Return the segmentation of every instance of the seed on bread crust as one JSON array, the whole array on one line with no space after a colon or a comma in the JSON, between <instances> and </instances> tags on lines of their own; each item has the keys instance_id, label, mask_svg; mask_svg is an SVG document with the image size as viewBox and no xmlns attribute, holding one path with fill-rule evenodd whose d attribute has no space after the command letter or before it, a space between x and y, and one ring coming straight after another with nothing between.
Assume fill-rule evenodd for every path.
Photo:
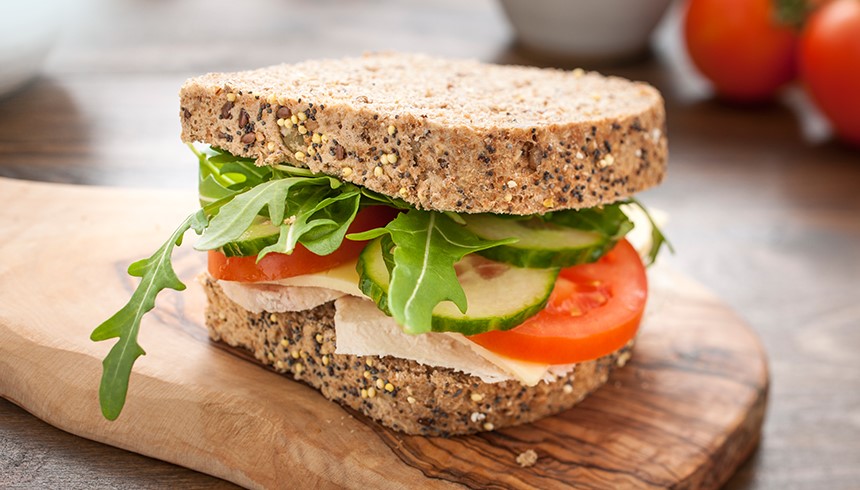
<instances>
[{"instance_id":1,"label":"seed on bread crust","mask_svg":"<svg viewBox=\"0 0 860 490\"><path fill-rule=\"evenodd\" d=\"M316 172L328 173L388 195L398 195L419 208L445 211L532 214L560 209L589 207L612 202L659 183L664 178L667 154L663 101L658 92L648 85L593 73L483 64L473 61L437 59L419 55L381 54L349 59L314 61L231 74L211 74L188 80L181 90L181 106L191 114L182 118L183 140L214 144L238 155L257 158L259 164L299 163ZM277 142L273 151L265 145L223 140L217 135L233 133L227 124L234 105L262 117L257 129L265 140ZM326 134L333 144L321 147L304 162L296 162L295 153L308 150L301 134ZM376 176L373 167L380 162L409 170ZM278 111L260 111L260 98L278 100ZM520 192L503 191L510 180L520 184ZM341 174L343 165L354 169L348 178Z\"/></svg>"},{"instance_id":2,"label":"seed on bread crust","mask_svg":"<svg viewBox=\"0 0 860 490\"><path fill-rule=\"evenodd\" d=\"M228 101L223 104L220 111L220 119L232 119L232 116L231 112L235 102ZM183 119L189 119L187 117Z\"/></svg>"}]
</instances>

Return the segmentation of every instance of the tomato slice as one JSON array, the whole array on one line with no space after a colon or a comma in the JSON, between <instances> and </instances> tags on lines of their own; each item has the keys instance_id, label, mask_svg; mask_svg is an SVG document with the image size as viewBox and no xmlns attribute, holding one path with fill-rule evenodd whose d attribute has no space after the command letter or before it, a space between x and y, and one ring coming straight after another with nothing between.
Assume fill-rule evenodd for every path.
<instances>
[{"instance_id":1,"label":"tomato slice","mask_svg":"<svg viewBox=\"0 0 860 490\"><path fill-rule=\"evenodd\" d=\"M257 263L257 256L239 257L227 257L219 251L208 251L208 270L210 275L216 279L243 282L254 282L269 281L324 271L357 258L367 242L344 239L341 246L331 254L323 256L316 255L300 244L297 245L292 254L270 253ZM359 211L348 229L349 234L384 226L397 216L397 210L382 205L366 207Z\"/></svg>"},{"instance_id":2,"label":"tomato slice","mask_svg":"<svg viewBox=\"0 0 860 490\"><path fill-rule=\"evenodd\" d=\"M493 331L469 337L474 342L496 353L520 360L552 364L566 364L592 360L614 352L625 345L635 336L642 318L647 296L647 280L644 266L637 252L626 240L622 240L609 252L595 263L575 266L562 270L546 308L519 326L507 331Z\"/></svg>"}]
</instances>

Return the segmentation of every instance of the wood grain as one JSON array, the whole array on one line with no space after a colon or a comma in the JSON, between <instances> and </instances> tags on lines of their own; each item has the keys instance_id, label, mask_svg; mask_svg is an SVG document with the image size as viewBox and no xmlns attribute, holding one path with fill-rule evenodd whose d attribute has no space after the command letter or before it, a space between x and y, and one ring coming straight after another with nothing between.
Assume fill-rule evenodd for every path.
<instances>
[{"instance_id":1,"label":"wood grain","mask_svg":"<svg viewBox=\"0 0 860 490\"><path fill-rule=\"evenodd\" d=\"M203 294L196 284L183 294L169 294L160 300L158 309L142 323L140 342L149 353L136 366L125 411L116 423L103 420L96 404L100 361L110 344L88 342L88 332L125 301L134 284L123 272L127 263L153 249L193 205L193 194L106 189L25 183L0 179L0 206L11 212L0 219L0 231L17 239L0 244L0 300L9 307L0 312L0 394L55 426L82 436L209 473L247 487L272 488L283 486L283 475L312 486L390 488L415 487L582 488L629 487L715 488L727 479L758 441L767 395L767 364L757 339L735 315L701 287L670 271L659 272L651 279L655 307L639 339L633 361L578 408L532 424L474 436L445 439L408 436L386 429L325 399L310 388L264 370L210 343L202 323ZM176 271L188 283L203 266L202 256L185 246L175 256ZM520 468L515 457L531 448L540 456L534 468ZM63 248L38 246L44 243L63 243ZM34 260L42 265L37 271L28 266ZM62 223L50 218L62 214Z\"/></svg>"}]
</instances>

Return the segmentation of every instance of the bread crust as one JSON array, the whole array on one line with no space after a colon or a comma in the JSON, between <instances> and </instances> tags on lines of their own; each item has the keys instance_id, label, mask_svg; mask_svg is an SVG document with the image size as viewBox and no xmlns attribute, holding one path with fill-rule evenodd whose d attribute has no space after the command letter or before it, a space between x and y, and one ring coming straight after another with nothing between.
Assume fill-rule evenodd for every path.
<instances>
[{"instance_id":1,"label":"bread crust","mask_svg":"<svg viewBox=\"0 0 860 490\"><path fill-rule=\"evenodd\" d=\"M213 73L188 80L180 91L183 141L208 143L238 155L256 158L259 164L294 163L403 199L421 209L475 213L537 214L559 209L584 208L613 202L660 183L665 175L667 155L664 103L658 91L649 85L590 72L493 65L469 60L445 60L423 56L387 53L337 60L312 61L235 73Z\"/></svg>"},{"instance_id":2,"label":"bread crust","mask_svg":"<svg viewBox=\"0 0 860 490\"><path fill-rule=\"evenodd\" d=\"M248 351L261 363L285 375L314 387L327 398L358 411L388 427L409 434L447 436L487 431L533 421L569 409L606 382L611 371L629 360L630 345L597 360L577 364L574 370L552 382L542 382L531 388L514 381L486 383L478 378L448 369L425 366L410 360L387 357L335 354L334 303L330 302L308 311L284 313L251 313L229 299L214 280L207 276L201 280L209 300L206 312L206 322L211 338Z\"/></svg>"}]
</instances>

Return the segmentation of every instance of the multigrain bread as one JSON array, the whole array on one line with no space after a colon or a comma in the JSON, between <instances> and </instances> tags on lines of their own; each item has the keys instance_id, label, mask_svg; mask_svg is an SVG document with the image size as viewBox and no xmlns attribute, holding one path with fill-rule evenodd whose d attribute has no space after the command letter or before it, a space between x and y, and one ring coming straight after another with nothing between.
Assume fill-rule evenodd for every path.
<instances>
[{"instance_id":1,"label":"multigrain bread","mask_svg":"<svg viewBox=\"0 0 860 490\"><path fill-rule=\"evenodd\" d=\"M442 436L475 433L533 421L569 409L606 382L611 371L628 360L630 345L599 359L577 364L573 371L550 382L542 382L533 387L527 387L515 381L485 383L478 378L445 368L435 368L399 358L335 354L334 302L330 302L308 311L285 313L251 313L227 298L216 282L207 276L201 280L209 300L206 315L206 322L212 339L247 350L261 363L316 388L326 397L397 430L410 434Z\"/></svg>"},{"instance_id":2,"label":"multigrain bread","mask_svg":"<svg viewBox=\"0 0 860 490\"><path fill-rule=\"evenodd\" d=\"M646 84L577 70L566 71L438 59L418 55L376 54L352 59L313 61L236 73L214 73L188 80L181 90L182 140L218 146L234 154L256 158L259 164L289 163L302 165L382 193L400 197L419 208L441 211L532 214L567 208L585 208L613 202L659 183L664 177L667 155L663 101L657 90Z\"/></svg>"}]
</instances>

